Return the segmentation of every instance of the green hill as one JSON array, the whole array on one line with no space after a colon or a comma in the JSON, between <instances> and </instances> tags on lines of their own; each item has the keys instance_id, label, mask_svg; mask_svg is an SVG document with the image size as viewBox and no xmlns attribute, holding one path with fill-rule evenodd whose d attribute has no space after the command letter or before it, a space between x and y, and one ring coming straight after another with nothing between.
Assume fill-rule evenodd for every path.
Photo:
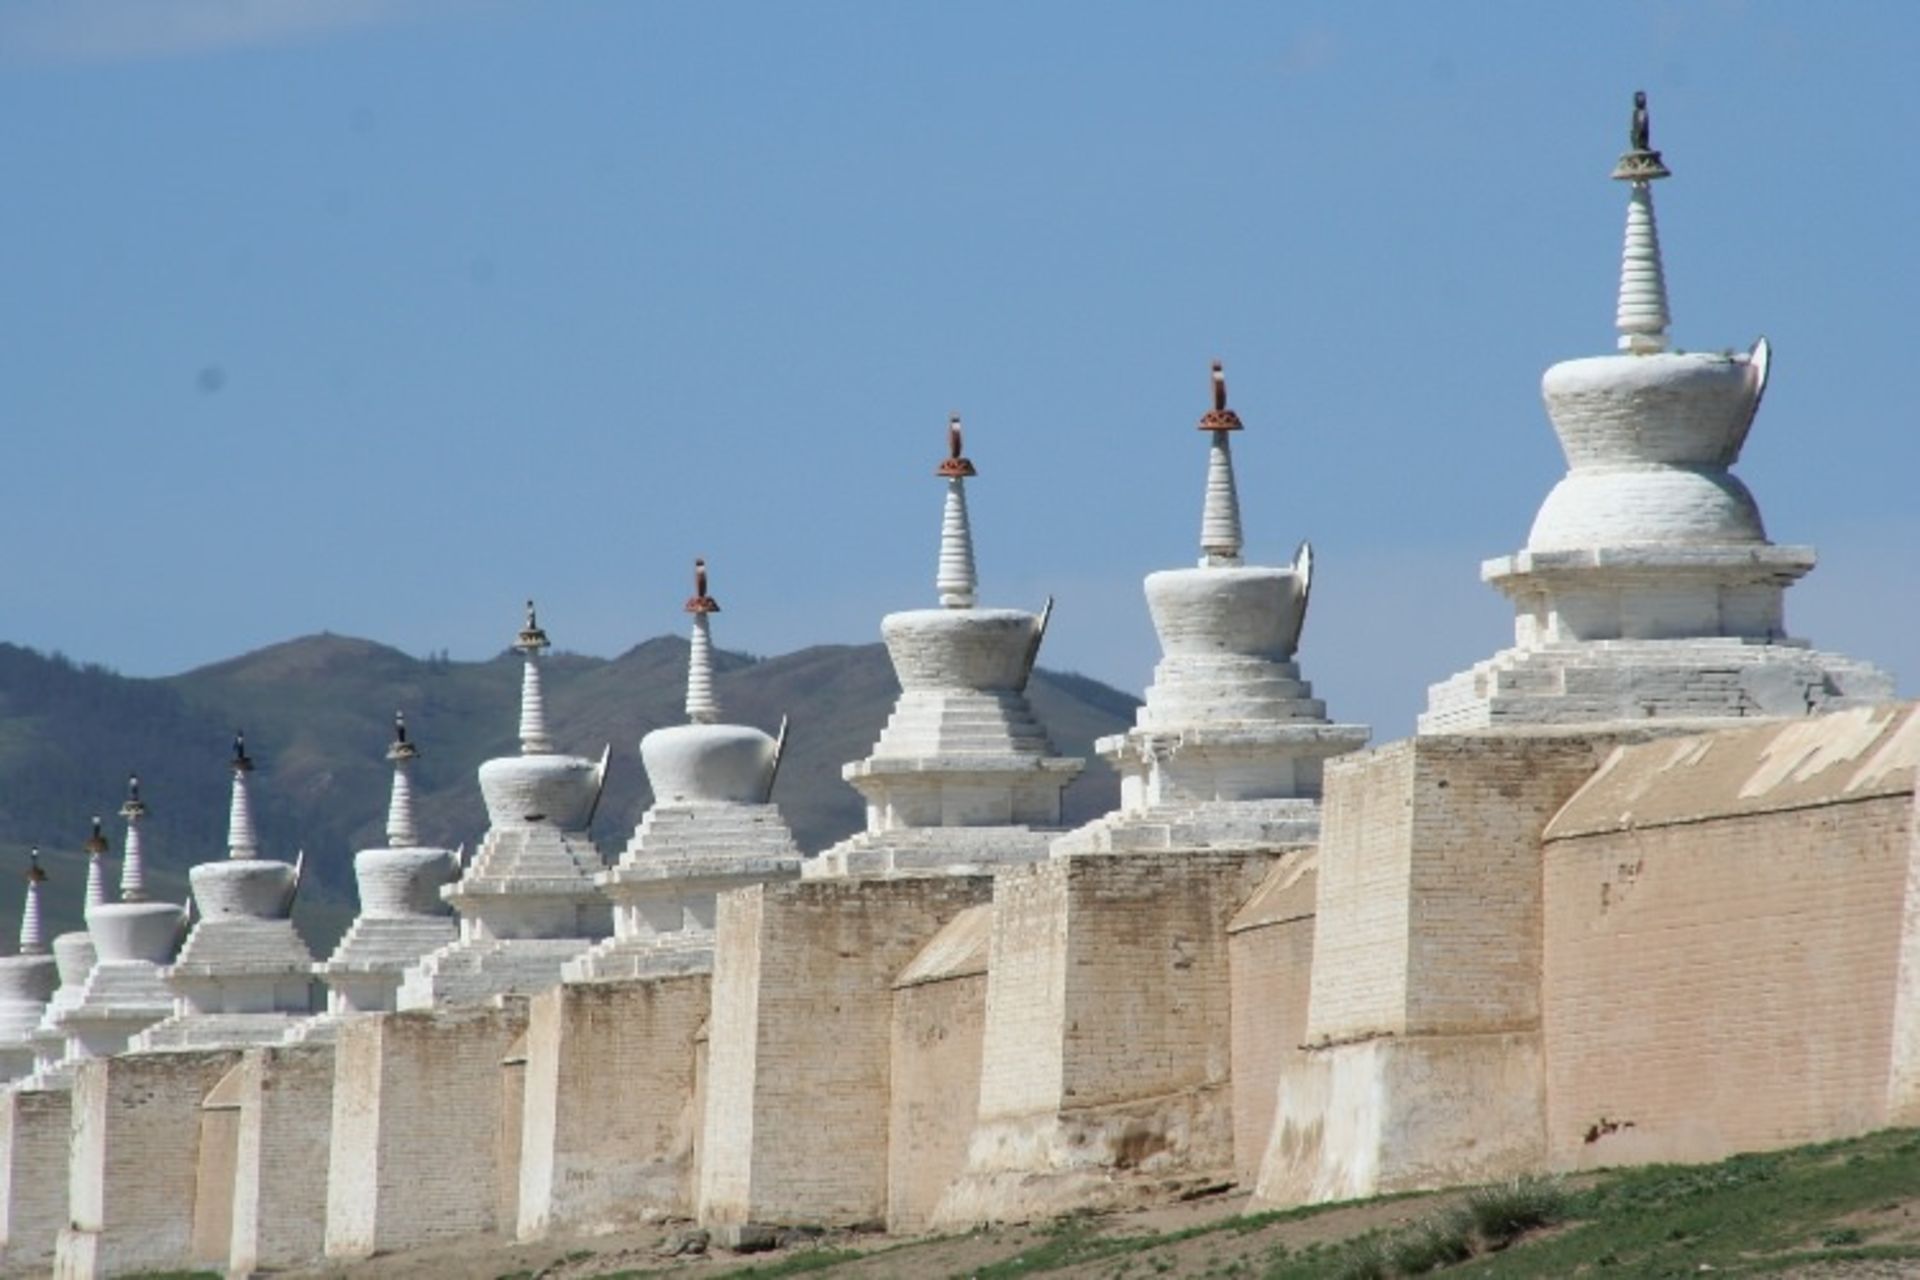
<instances>
[{"instance_id":1,"label":"green hill","mask_svg":"<svg viewBox=\"0 0 1920 1280\"><path fill-rule=\"evenodd\" d=\"M353 914L352 852L383 841L389 770L383 755L395 709L403 709L423 754L415 773L417 812L424 839L450 845L478 843L487 823L474 772L484 759L516 751L520 659L510 652L480 663L417 658L367 640L325 634L293 640L173 677L141 680L0 644L0 928L17 919L26 847L38 845L51 875L46 900L51 928L77 928L86 868L80 849L93 814L105 816L117 850L125 778L138 771L151 812L146 828L150 883L158 896L184 896L186 868L224 853L228 779L225 766L232 730L244 726L257 770L253 792L256 822L267 856L288 858L305 848L311 875L296 915L315 948L328 947ZM804 850L817 851L862 825L861 799L840 778L841 765L868 752L899 692L882 645L815 647L768 660L716 652L716 690L729 719L775 730L783 713L791 719L790 741L774 793ZM687 642L660 636L610 660L556 653L545 667L550 726L561 749L592 756L610 742L614 760L594 835L609 856L616 855L651 800L636 749L641 735L682 719ZM1088 756L1093 739L1129 725L1137 700L1084 677L1040 670L1028 693L1061 754ZM1118 783L1106 765L1094 760L1066 793L1068 821L1076 824L1114 807Z\"/></svg>"}]
</instances>

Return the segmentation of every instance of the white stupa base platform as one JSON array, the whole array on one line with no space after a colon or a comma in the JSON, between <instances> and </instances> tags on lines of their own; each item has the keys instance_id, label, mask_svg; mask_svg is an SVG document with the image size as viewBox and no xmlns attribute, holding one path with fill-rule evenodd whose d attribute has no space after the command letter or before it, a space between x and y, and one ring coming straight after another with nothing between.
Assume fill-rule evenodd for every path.
<instances>
[{"instance_id":1,"label":"white stupa base platform","mask_svg":"<svg viewBox=\"0 0 1920 1280\"><path fill-rule=\"evenodd\" d=\"M327 962L314 966L314 973L329 987L328 1013L378 1012L394 1009L394 998L405 972L425 956L458 940L458 921L451 915L356 919Z\"/></svg>"},{"instance_id":2,"label":"white stupa base platform","mask_svg":"<svg viewBox=\"0 0 1920 1280\"><path fill-rule=\"evenodd\" d=\"M1657 720L1710 724L1736 718L1797 717L1885 701L1895 697L1894 678L1867 662L1814 650L1794 641L1753 641L1736 638L1695 638L1664 640L1605 640L1505 651L1430 688L1427 711L1418 718L1418 733L1429 734L1536 725L1557 726Z\"/></svg>"},{"instance_id":3,"label":"white stupa base platform","mask_svg":"<svg viewBox=\"0 0 1920 1280\"><path fill-rule=\"evenodd\" d=\"M917 827L859 833L806 861L801 871L804 879L890 877L979 874L1000 867L1044 861L1051 843L1063 833L1058 827L994 826Z\"/></svg>"},{"instance_id":4,"label":"white stupa base platform","mask_svg":"<svg viewBox=\"0 0 1920 1280\"><path fill-rule=\"evenodd\" d=\"M131 1053L227 1048L276 1043L283 1039L291 1027L309 1015L303 1012L223 1013L178 1013L148 1028L132 1038L126 1050Z\"/></svg>"},{"instance_id":5,"label":"white stupa base platform","mask_svg":"<svg viewBox=\"0 0 1920 1280\"><path fill-rule=\"evenodd\" d=\"M571 983L664 977L712 972L714 952L712 931L708 930L698 935L675 938L618 938L605 940L562 966L562 980Z\"/></svg>"},{"instance_id":6,"label":"white stupa base platform","mask_svg":"<svg viewBox=\"0 0 1920 1280\"><path fill-rule=\"evenodd\" d=\"M1143 853L1257 851L1280 851L1318 843L1321 820L1321 802L1311 798L1276 799L1167 803L1136 811L1115 811L1054 840L1050 851L1053 858Z\"/></svg>"},{"instance_id":7,"label":"white stupa base platform","mask_svg":"<svg viewBox=\"0 0 1920 1280\"><path fill-rule=\"evenodd\" d=\"M60 1014L56 1026L67 1038L67 1055L70 1060L111 1056L124 1050L135 1035L175 1014L175 996L162 978L160 967L146 960L106 960L96 963L72 1006Z\"/></svg>"},{"instance_id":8,"label":"white stupa base platform","mask_svg":"<svg viewBox=\"0 0 1920 1280\"><path fill-rule=\"evenodd\" d=\"M590 937L539 938L465 937L426 955L405 974L396 993L395 1008L401 1010L480 1004L500 995L531 996L560 982L562 966L590 948L597 939Z\"/></svg>"}]
</instances>

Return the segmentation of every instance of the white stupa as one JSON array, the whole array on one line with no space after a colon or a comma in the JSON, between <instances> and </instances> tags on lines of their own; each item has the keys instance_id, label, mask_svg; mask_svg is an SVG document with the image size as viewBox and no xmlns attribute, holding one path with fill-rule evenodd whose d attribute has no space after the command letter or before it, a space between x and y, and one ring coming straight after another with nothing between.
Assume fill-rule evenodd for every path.
<instances>
[{"instance_id":1,"label":"white stupa","mask_svg":"<svg viewBox=\"0 0 1920 1280\"><path fill-rule=\"evenodd\" d=\"M957 872L1042 859L1061 822L1061 794L1084 762L1056 756L1024 693L1044 635L1048 614L976 607L977 581L964 484L977 470L963 454L959 418L949 423L949 455L935 472L947 482L936 582L941 608L887 614L881 628L902 693L870 756L844 766L843 775L866 799L866 829L808 861L806 877Z\"/></svg>"},{"instance_id":2,"label":"white stupa","mask_svg":"<svg viewBox=\"0 0 1920 1280\"><path fill-rule=\"evenodd\" d=\"M1657 719L1712 722L1740 716L1796 716L1891 698L1892 678L1867 663L1814 650L1785 632L1782 593L1816 563L1813 548L1769 543L1752 493L1731 473L1768 385L1770 350L1763 338L1745 353L1669 351L1669 312L1650 184L1670 174L1650 142L1644 94L1637 94L1629 147L1611 176L1631 184L1617 315L1620 354L1564 361L1545 372L1542 394L1570 467L1540 508L1523 551L1484 563L1481 575L1511 599L1516 611L1514 646L1432 688L1420 732Z\"/></svg>"},{"instance_id":3,"label":"white stupa","mask_svg":"<svg viewBox=\"0 0 1920 1280\"><path fill-rule=\"evenodd\" d=\"M723 890L800 875L801 857L788 826L770 798L785 738L784 721L778 739L750 726L724 724L713 687L710 617L721 608L708 593L705 560L695 561L695 592L683 608L693 617L685 708L689 723L653 730L641 740L640 751L654 797L616 866L597 877L614 908L614 936L564 966L566 981L583 981L709 970L712 966L715 898Z\"/></svg>"},{"instance_id":4,"label":"white stupa","mask_svg":"<svg viewBox=\"0 0 1920 1280\"><path fill-rule=\"evenodd\" d=\"M1133 728L1095 743L1122 778L1119 809L1055 841L1053 856L1166 849L1274 848L1316 840L1319 828L1323 761L1365 745L1366 726L1329 723L1324 704L1301 677L1295 655L1308 604L1312 564L1311 548L1303 542L1289 568L1246 566L1229 437L1243 425L1227 404L1224 372L1217 362L1212 369L1214 404L1198 426L1211 437L1198 567L1152 572L1144 588L1163 653Z\"/></svg>"},{"instance_id":5,"label":"white stupa","mask_svg":"<svg viewBox=\"0 0 1920 1280\"><path fill-rule=\"evenodd\" d=\"M248 777L255 766L245 750L244 734L234 740L227 859L194 865L189 874L199 918L164 977L176 998L174 1015L135 1036L129 1047L135 1050L229 1046L278 1041L294 1022L314 1012L313 958L290 918L303 870L304 853L292 864L261 858L251 811Z\"/></svg>"},{"instance_id":6,"label":"white stupa","mask_svg":"<svg viewBox=\"0 0 1920 1280\"><path fill-rule=\"evenodd\" d=\"M59 1025L61 1017L75 1005L97 962L97 949L89 931L78 931L55 938L54 952L61 979L31 1038L36 1054L34 1078L46 1080L62 1070L68 1056L67 1038ZM87 856L87 870L83 898L83 919L105 901L103 857L109 848L98 816L92 819L91 835L81 848Z\"/></svg>"},{"instance_id":7,"label":"white stupa","mask_svg":"<svg viewBox=\"0 0 1920 1280\"><path fill-rule=\"evenodd\" d=\"M386 828L387 846L358 851L354 863L361 911L328 960L314 968L328 988L327 1014L302 1024L294 1034L300 1040L330 1035L338 1017L351 1013L391 1010L404 971L427 953L458 938L458 925L441 892L460 877L460 853L443 848L423 846L416 831L410 772L420 752L408 736L404 715L395 713L394 740L386 751L393 770Z\"/></svg>"},{"instance_id":8,"label":"white stupa","mask_svg":"<svg viewBox=\"0 0 1920 1280\"><path fill-rule=\"evenodd\" d=\"M608 752L598 762L556 752L548 733L539 662L550 642L528 601L525 624L513 646L524 655L518 754L489 760L480 767L479 778L491 827L460 880L440 891L460 917L458 940L427 954L405 974L395 1000L400 1009L474 1003L500 994L532 994L559 981L561 965L612 933L611 905L594 881L604 864L588 832L604 786Z\"/></svg>"},{"instance_id":9,"label":"white stupa","mask_svg":"<svg viewBox=\"0 0 1920 1280\"><path fill-rule=\"evenodd\" d=\"M42 916L41 887L46 878L36 850L31 853L16 954L0 958L0 1084L26 1075L35 1068L37 1054L32 1040L59 981L56 962L47 945Z\"/></svg>"},{"instance_id":10,"label":"white stupa","mask_svg":"<svg viewBox=\"0 0 1920 1280\"><path fill-rule=\"evenodd\" d=\"M129 778L127 799L118 810L126 825L118 901L90 905L85 920L98 958L72 1005L60 1013L54 1023L66 1042L66 1063L123 1052L133 1036L173 1014L176 996L162 976L181 944L191 912L189 906L148 900L145 886L143 823L149 809L141 797L138 777ZM96 835L89 849L106 844L96 821Z\"/></svg>"}]
</instances>

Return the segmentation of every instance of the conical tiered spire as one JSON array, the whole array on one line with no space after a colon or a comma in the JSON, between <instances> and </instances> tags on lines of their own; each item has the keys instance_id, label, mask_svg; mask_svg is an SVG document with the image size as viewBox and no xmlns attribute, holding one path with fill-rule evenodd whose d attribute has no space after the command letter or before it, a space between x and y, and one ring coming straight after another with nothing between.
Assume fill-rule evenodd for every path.
<instances>
[{"instance_id":1,"label":"conical tiered spire","mask_svg":"<svg viewBox=\"0 0 1920 1280\"><path fill-rule=\"evenodd\" d=\"M1670 316L1650 183L1671 176L1659 153L1650 147L1650 121L1644 92L1636 92L1630 132L1630 148L1619 160L1611 177L1631 183L1616 319L1620 349L1637 355L1667 350Z\"/></svg>"},{"instance_id":2,"label":"conical tiered spire","mask_svg":"<svg viewBox=\"0 0 1920 1280\"><path fill-rule=\"evenodd\" d=\"M693 615L685 709L690 722L696 724L711 724L720 722L720 708L713 691L711 643L708 616L721 610L719 604L708 594L706 563L703 559L695 559L695 590L684 606L685 611Z\"/></svg>"},{"instance_id":3,"label":"conical tiered spire","mask_svg":"<svg viewBox=\"0 0 1920 1280\"><path fill-rule=\"evenodd\" d=\"M1212 365L1213 409L1201 417L1198 427L1212 436L1201 531L1202 566L1240 566L1243 542L1228 433L1242 429L1242 422L1228 406L1223 366L1216 360Z\"/></svg>"},{"instance_id":4,"label":"conical tiered spire","mask_svg":"<svg viewBox=\"0 0 1920 1280\"><path fill-rule=\"evenodd\" d=\"M538 625L534 601L528 600L526 606L526 621L513 647L525 655L519 732L522 754L552 754L553 748L546 726L543 693L539 668L540 654L551 645L547 635Z\"/></svg>"},{"instance_id":5,"label":"conical tiered spire","mask_svg":"<svg viewBox=\"0 0 1920 1280\"><path fill-rule=\"evenodd\" d=\"M40 886L46 879L46 874L39 864L39 852L37 848L31 851L19 939L19 955L42 955L48 952L42 922L40 896Z\"/></svg>"},{"instance_id":6,"label":"conical tiered spire","mask_svg":"<svg viewBox=\"0 0 1920 1280\"><path fill-rule=\"evenodd\" d=\"M92 820L91 835L83 847L89 856L88 872L84 896L85 910L89 911L105 903L106 899L102 861L110 846L104 835L101 817L95 816Z\"/></svg>"},{"instance_id":7,"label":"conical tiered spire","mask_svg":"<svg viewBox=\"0 0 1920 1280\"><path fill-rule=\"evenodd\" d=\"M118 811L127 824L120 887L122 901L137 902L146 899L141 829L141 823L148 810L140 797L138 776L130 776L128 782L128 797Z\"/></svg>"},{"instance_id":8,"label":"conical tiered spire","mask_svg":"<svg viewBox=\"0 0 1920 1280\"><path fill-rule=\"evenodd\" d=\"M949 608L971 608L975 604L978 585L965 494L965 479L977 474L975 467L962 453L962 430L960 418L956 414L949 421L949 455L937 469L936 474L947 480L948 490L944 508L936 584L941 604Z\"/></svg>"},{"instance_id":9,"label":"conical tiered spire","mask_svg":"<svg viewBox=\"0 0 1920 1280\"><path fill-rule=\"evenodd\" d=\"M393 762L394 769L386 831L390 848L410 848L418 845L414 816L410 770L413 762L420 754L417 746L409 740L403 712L396 710L394 718L395 737L387 752L387 758Z\"/></svg>"},{"instance_id":10,"label":"conical tiered spire","mask_svg":"<svg viewBox=\"0 0 1920 1280\"><path fill-rule=\"evenodd\" d=\"M229 826L229 858L234 859L252 859L258 857L258 843L252 819L247 779L254 766L245 749L244 732L236 731L231 762L232 780Z\"/></svg>"}]
</instances>

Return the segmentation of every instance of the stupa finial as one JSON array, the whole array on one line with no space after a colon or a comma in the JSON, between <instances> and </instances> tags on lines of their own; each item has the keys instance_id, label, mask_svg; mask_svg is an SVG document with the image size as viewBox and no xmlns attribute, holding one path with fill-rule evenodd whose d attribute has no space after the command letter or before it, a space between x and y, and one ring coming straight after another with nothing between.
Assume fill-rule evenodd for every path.
<instances>
[{"instance_id":1,"label":"stupa finial","mask_svg":"<svg viewBox=\"0 0 1920 1280\"><path fill-rule=\"evenodd\" d=\"M410 771L413 762L420 754L418 747L409 740L403 711L396 710L394 717L394 739L385 753L394 768L386 830L390 848L408 848L417 846L418 842L414 818Z\"/></svg>"},{"instance_id":2,"label":"stupa finial","mask_svg":"<svg viewBox=\"0 0 1920 1280\"><path fill-rule=\"evenodd\" d=\"M712 656L708 619L711 614L720 611L720 606L708 593L706 561L700 558L695 560L695 590L684 606L685 611L693 615L685 709L691 723L702 724L718 723L721 709L713 692Z\"/></svg>"},{"instance_id":3,"label":"stupa finial","mask_svg":"<svg viewBox=\"0 0 1920 1280\"><path fill-rule=\"evenodd\" d=\"M94 907L105 904L106 898L102 861L109 848L109 843L104 835L101 818L97 816L92 818L91 833L83 848L89 856L88 870L84 898L84 910L91 911Z\"/></svg>"},{"instance_id":4,"label":"stupa finial","mask_svg":"<svg viewBox=\"0 0 1920 1280\"><path fill-rule=\"evenodd\" d=\"M1638 354L1650 354L1667 350L1670 316L1650 183L1671 176L1659 152L1650 146L1650 119L1644 90L1635 92L1628 151L1621 156L1610 176L1631 185L1616 316L1620 350Z\"/></svg>"},{"instance_id":5,"label":"stupa finial","mask_svg":"<svg viewBox=\"0 0 1920 1280\"><path fill-rule=\"evenodd\" d=\"M231 762L232 778L229 825L229 857L233 859L250 859L258 856L258 843L252 819L247 778L254 768L254 763L246 753L244 731L236 731Z\"/></svg>"},{"instance_id":6,"label":"stupa finial","mask_svg":"<svg viewBox=\"0 0 1920 1280\"><path fill-rule=\"evenodd\" d=\"M40 896L41 886L48 877L39 862L39 851L35 847L29 853L29 865L19 938L19 952L22 956L47 954L47 945L42 922Z\"/></svg>"},{"instance_id":7,"label":"stupa finial","mask_svg":"<svg viewBox=\"0 0 1920 1280\"><path fill-rule=\"evenodd\" d=\"M141 828L141 823L148 810L140 795L140 785L137 775L130 775L128 782L128 797L118 811L127 824L120 884L121 900L129 902L145 900L144 869Z\"/></svg>"},{"instance_id":8,"label":"stupa finial","mask_svg":"<svg viewBox=\"0 0 1920 1280\"><path fill-rule=\"evenodd\" d=\"M951 415L948 426L949 454L935 472L947 481L948 488L943 515L936 583L941 605L950 608L971 608L975 605L978 585L965 494L965 480L977 474L974 464L963 455L963 436L960 416Z\"/></svg>"},{"instance_id":9,"label":"stupa finial","mask_svg":"<svg viewBox=\"0 0 1920 1280\"><path fill-rule=\"evenodd\" d=\"M513 647L524 654L524 662L519 732L522 754L550 754L553 749L545 721L544 700L539 667L539 659L543 651L550 647L550 641L538 623L534 601L529 599L526 604L526 621Z\"/></svg>"},{"instance_id":10,"label":"stupa finial","mask_svg":"<svg viewBox=\"0 0 1920 1280\"><path fill-rule=\"evenodd\" d=\"M1211 439L1201 531L1201 567L1229 567L1241 565L1243 541L1229 439L1229 432L1244 429L1240 419L1227 405L1226 382L1222 363L1216 360L1211 365L1213 408L1200 419L1198 428L1211 434Z\"/></svg>"}]
</instances>

